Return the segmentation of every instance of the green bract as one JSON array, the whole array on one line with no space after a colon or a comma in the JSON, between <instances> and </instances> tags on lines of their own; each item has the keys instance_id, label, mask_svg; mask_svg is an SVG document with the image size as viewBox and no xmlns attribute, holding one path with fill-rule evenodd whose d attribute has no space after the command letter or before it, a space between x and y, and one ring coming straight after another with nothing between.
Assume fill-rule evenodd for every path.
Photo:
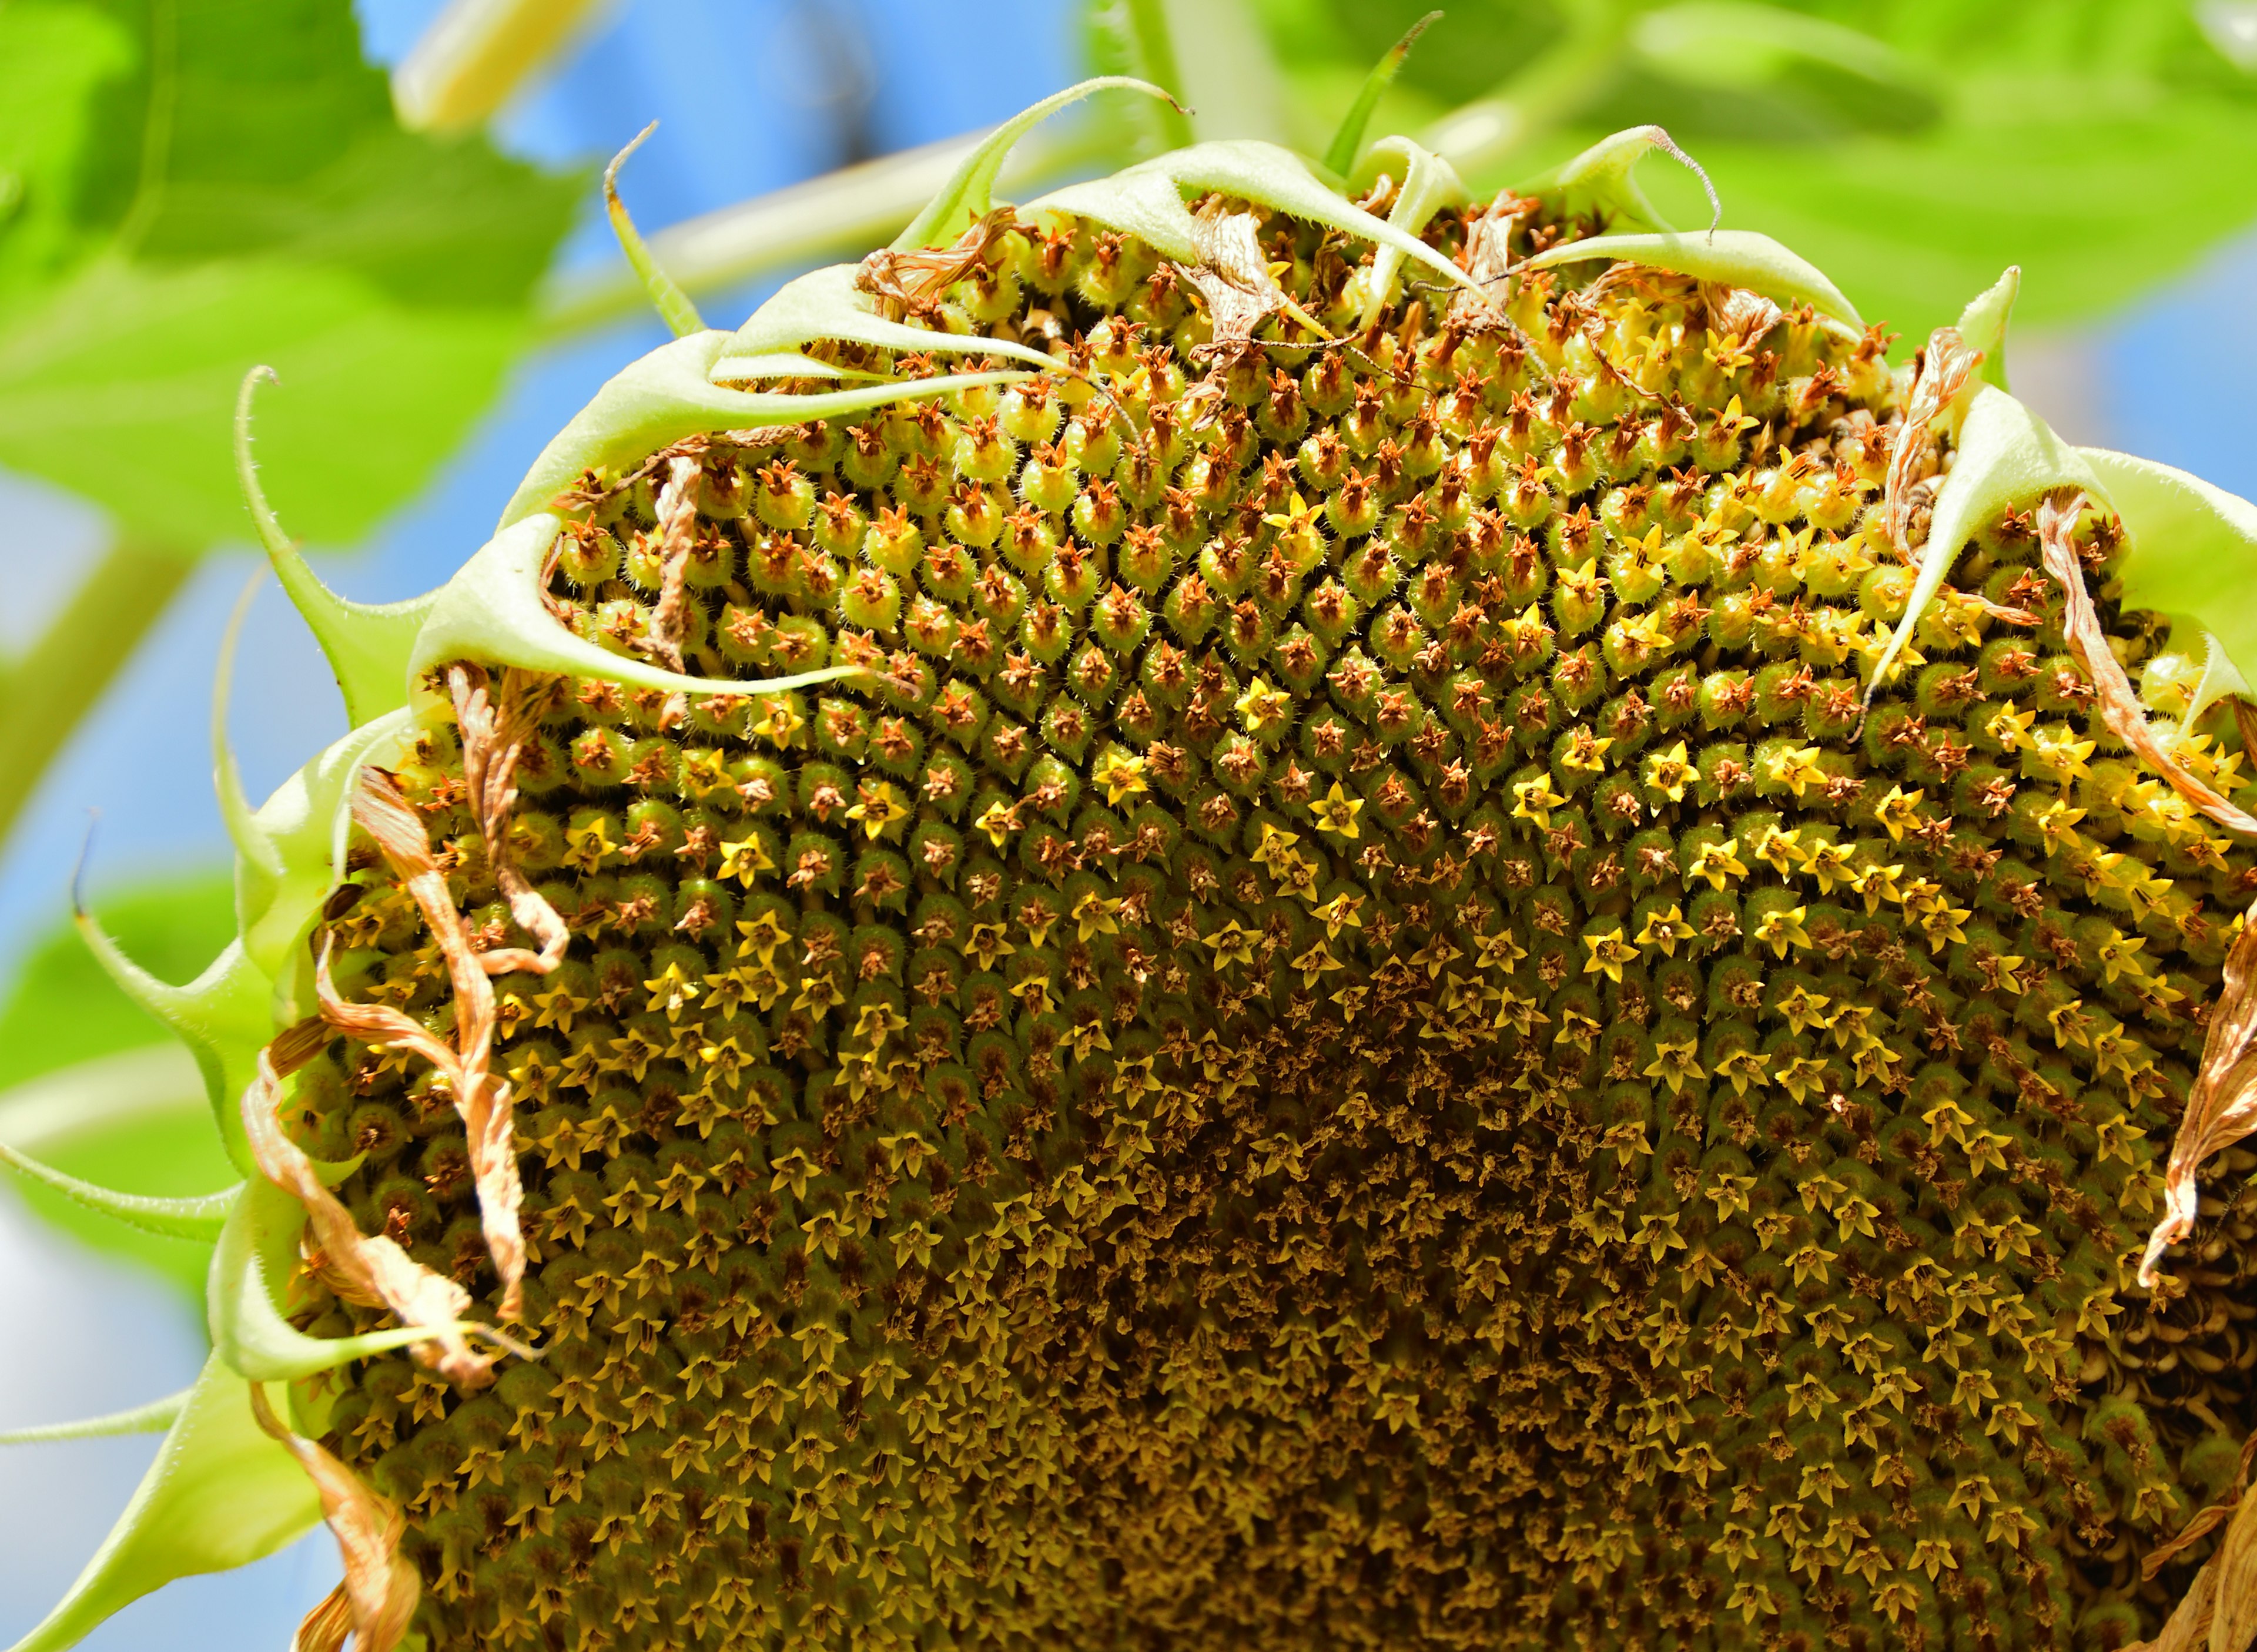
<instances>
[{"instance_id":1,"label":"green bract","mask_svg":"<svg viewBox=\"0 0 2257 1652\"><path fill-rule=\"evenodd\" d=\"M1092 81L1000 128L892 249L793 281L732 335L696 326L614 378L541 455L486 545L429 597L370 609L323 589L265 509L238 410L241 481L275 569L325 649L356 726L255 810L217 763L237 865L238 940L190 986L161 985L84 925L118 982L190 1047L242 1186L198 1200L129 1199L7 1155L81 1204L162 1232L213 1238L209 1366L191 1393L79 1430L170 1430L118 1532L22 1652L63 1646L149 1588L269 1552L326 1515L349 1562L308 1641L454 1645L2123 1645L2159 1615L2132 1570L2234 1476L2234 1441L2111 1330L2160 1188L2155 1256L2192 1225L2202 1162L2230 1145L2250 942L2224 920L2256 887L2232 724L2210 708L2257 663L2239 575L2257 566L2257 509L2161 466L2060 443L2004 385L2011 273L1903 373L1829 278L1763 236L1662 226L1631 176L1659 129L1630 131L1485 208L1436 155L1348 127L1342 174L1266 143L1201 143L1013 209L989 198L1010 144ZM2195 1276L2203 1319L2168 1340L2224 1371L2225 1286ZM2251 1201L2215 1186L2232 1246Z\"/></svg>"}]
</instances>

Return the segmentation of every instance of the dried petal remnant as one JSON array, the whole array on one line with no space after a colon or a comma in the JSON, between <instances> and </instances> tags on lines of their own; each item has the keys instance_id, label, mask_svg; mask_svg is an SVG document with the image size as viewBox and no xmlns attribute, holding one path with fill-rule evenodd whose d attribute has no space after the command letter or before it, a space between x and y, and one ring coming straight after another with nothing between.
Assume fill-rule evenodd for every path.
<instances>
[{"instance_id":1,"label":"dried petal remnant","mask_svg":"<svg viewBox=\"0 0 2257 1652\"><path fill-rule=\"evenodd\" d=\"M276 1416L259 1384L251 1388L251 1408L260 1428L294 1455L315 1486L328 1525L338 1542L345 1576L336 1590L308 1613L293 1643L299 1652L340 1652L350 1634L356 1652L392 1652L405 1638L421 1592L416 1570L399 1552L406 1521L398 1507L370 1490L357 1474L317 1443L297 1435Z\"/></svg>"},{"instance_id":2,"label":"dried petal remnant","mask_svg":"<svg viewBox=\"0 0 2257 1652\"><path fill-rule=\"evenodd\" d=\"M431 1340L413 1345L415 1358L467 1389L490 1382L495 1355L471 1348L463 1324L471 1300L463 1288L421 1267L388 1236L363 1237L348 1211L322 1182L310 1158L285 1135L277 1116L280 1084L270 1060L262 1055L258 1077L244 1092L242 1111L254 1157L265 1178L297 1199L307 1211L311 1234L328 1268L359 1302L383 1304L402 1324L428 1330Z\"/></svg>"},{"instance_id":3,"label":"dried petal remnant","mask_svg":"<svg viewBox=\"0 0 2257 1652\"><path fill-rule=\"evenodd\" d=\"M324 953L316 980L324 1018L341 1034L412 1050L442 1073L468 1133L470 1158L489 1252L504 1283L503 1316L516 1318L526 1257L520 1220L521 1196L508 1084L490 1071L495 1023L495 994L485 964L471 942L421 821L382 771L364 770L352 804L354 821L365 830L419 908L441 950L453 993L454 1041L438 1038L413 1018L386 1006L349 1003L336 994ZM492 775L481 773L472 790L484 806Z\"/></svg>"}]
</instances>

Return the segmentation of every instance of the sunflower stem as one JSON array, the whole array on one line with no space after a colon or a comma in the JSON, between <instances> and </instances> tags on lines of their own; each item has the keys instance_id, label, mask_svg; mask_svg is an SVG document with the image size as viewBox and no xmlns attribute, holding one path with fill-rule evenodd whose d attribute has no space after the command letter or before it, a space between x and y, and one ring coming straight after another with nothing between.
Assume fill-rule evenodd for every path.
<instances>
[{"instance_id":1,"label":"sunflower stem","mask_svg":"<svg viewBox=\"0 0 2257 1652\"><path fill-rule=\"evenodd\" d=\"M46 769L190 575L194 558L123 532L39 640L0 676L0 843L4 840L42 780Z\"/></svg>"}]
</instances>

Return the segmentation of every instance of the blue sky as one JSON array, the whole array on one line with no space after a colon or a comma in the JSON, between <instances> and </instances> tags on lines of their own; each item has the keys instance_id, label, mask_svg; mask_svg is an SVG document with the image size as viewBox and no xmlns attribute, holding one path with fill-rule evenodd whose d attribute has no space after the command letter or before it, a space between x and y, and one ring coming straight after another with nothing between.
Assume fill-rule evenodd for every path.
<instances>
[{"instance_id":1,"label":"blue sky","mask_svg":"<svg viewBox=\"0 0 2257 1652\"><path fill-rule=\"evenodd\" d=\"M975 10L915 0L654 0L618 8L567 71L508 114L505 141L530 157L583 163L609 154L654 115L664 124L628 169L625 191L647 228L825 171L840 159L823 88L844 79L869 95L869 141L881 151L921 143L998 119L1073 78L1068 7L1056 0L983 0ZM212 559L53 771L0 866L0 979L18 964L27 940L58 916L90 807L103 815L90 879L93 891L159 870L221 864L226 843L210 793L204 710L224 616L253 565L247 549ZM2086 366L2091 399L2070 419L2076 434L2185 467L2245 495L2257 496L2257 451L2246 411L2246 385L2257 379L2257 326L2245 299L2257 286L2257 238L2247 239L2053 358ZM199 1336L185 1308L155 1284L120 1274L30 1228L0 1199L0 1314L16 1355L0 1366L0 1426L116 1408L185 1385L201 1357ZM440 582L479 543L499 505L543 442L612 371L666 336L654 322L621 326L526 363L477 439L428 492L361 550L324 564L339 588L366 600L396 599ZM0 1479L0 1643L34 1621L124 1505L154 1443L140 1440L16 1450ZM279 1647L336 1575L328 1538L321 1536L248 1572L182 1585L128 1613L86 1643L96 1649ZM232 730L251 791L258 796L343 729L343 712L311 643L271 586L255 609L238 671ZM101 541L103 523L70 500L0 477L0 554L18 599L0 619L0 647L34 626L43 579L50 590ZM435 0L363 0L372 54L396 58L436 9ZM570 258L611 257L608 233L591 210ZM716 321L735 320L761 296L753 290L705 304ZM848 24L838 53L825 55L817 22ZM262 417L287 417L287 388L270 396Z\"/></svg>"}]
</instances>

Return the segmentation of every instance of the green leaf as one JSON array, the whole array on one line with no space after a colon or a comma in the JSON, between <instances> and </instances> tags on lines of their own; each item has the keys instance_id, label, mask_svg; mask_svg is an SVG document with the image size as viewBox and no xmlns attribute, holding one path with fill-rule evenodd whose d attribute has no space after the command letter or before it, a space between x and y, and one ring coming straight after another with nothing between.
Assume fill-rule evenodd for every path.
<instances>
[{"instance_id":1,"label":"green leaf","mask_svg":"<svg viewBox=\"0 0 2257 1652\"><path fill-rule=\"evenodd\" d=\"M1849 128L1914 129L1934 122L1940 110L1918 63L1864 30L1777 6L1739 0L1690 0L1640 17L1628 35L1628 45L1645 67L1687 87L1737 95L1754 109L1776 105L1783 123Z\"/></svg>"},{"instance_id":2,"label":"green leaf","mask_svg":"<svg viewBox=\"0 0 2257 1652\"><path fill-rule=\"evenodd\" d=\"M100 1055L169 1041L164 1028L116 989L67 920L53 926L26 955L11 992L0 1003L0 1089ZM186 979L198 973L235 934L234 893L226 873L202 872L126 885L102 895L97 903L105 928L144 966L164 979Z\"/></svg>"},{"instance_id":3,"label":"green leaf","mask_svg":"<svg viewBox=\"0 0 2257 1652\"><path fill-rule=\"evenodd\" d=\"M1288 90L1250 0L1159 0L1176 44L1177 78L1165 81L1189 110L1192 136L1200 140L1249 138L1282 143L1289 138Z\"/></svg>"},{"instance_id":4,"label":"green leaf","mask_svg":"<svg viewBox=\"0 0 2257 1652\"><path fill-rule=\"evenodd\" d=\"M1168 11L1163 0L1094 0L1086 9L1087 53L1092 69L1100 75L1125 77L1157 84L1174 95L1180 92L1181 78ZM1150 104L1113 98L1110 124L1121 130L1117 136L1125 139L1131 131L1139 135L1142 144L1121 145L1151 152L1182 147L1194 140L1189 113L1178 102Z\"/></svg>"},{"instance_id":5,"label":"green leaf","mask_svg":"<svg viewBox=\"0 0 2257 1652\"><path fill-rule=\"evenodd\" d=\"M279 1550L319 1523L322 1507L313 1483L287 1451L260 1430L251 1410L249 1383L225 1367L216 1355L209 1359L146 1475L108 1539L53 1611L11 1652L61 1652L134 1600L179 1578L242 1566Z\"/></svg>"},{"instance_id":6,"label":"green leaf","mask_svg":"<svg viewBox=\"0 0 2257 1652\"><path fill-rule=\"evenodd\" d=\"M215 1128L204 1079L190 1053L115 986L74 932L62 925L32 951L0 1015L0 1139L69 1175L136 1195L170 1197L201 1196L240 1178ZM134 888L103 900L103 919L127 949L161 977L191 977L234 932L232 891L224 877L203 876ZM13 1193L42 1220L103 1253L156 1271L201 1301L211 1245L126 1228L50 1189L11 1177Z\"/></svg>"},{"instance_id":7,"label":"green leaf","mask_svg":"<svg viewBox=\"0 0 2257 1652\"><path fill-rule=\"evenodd\" d=\"M0 10L0 61L8 64L11 97L0 111L0 170L18 180L20 200L0 229L0 460L88 495L126 523L188 551L244 534L244 520L227 460L228 410L245 368L270 361L281 375L265 451L284 520L314 539L348 540L418 488L491 396L523 334L528 294L567 223L579 185L502 159L481 141L414 138L396 127L383 74L364 64L346 0L279 0L256 7L180 6L176 0L16 0Z\"/></svg>"}]
</instances>

